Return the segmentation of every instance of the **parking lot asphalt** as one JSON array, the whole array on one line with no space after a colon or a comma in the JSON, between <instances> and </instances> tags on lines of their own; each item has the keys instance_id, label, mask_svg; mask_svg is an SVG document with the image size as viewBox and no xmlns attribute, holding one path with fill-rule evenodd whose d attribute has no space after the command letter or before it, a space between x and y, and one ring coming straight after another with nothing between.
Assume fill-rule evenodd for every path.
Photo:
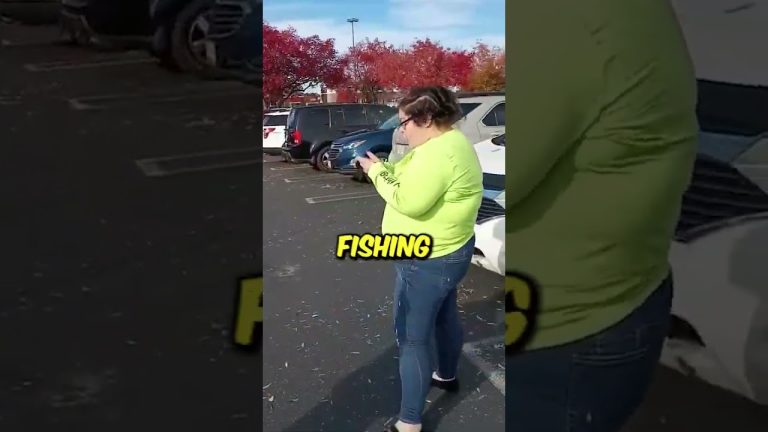
<instances>
[{"instance_id":1,"label":"parking lot asphalt","mask_svg":"<svg viewBox=\"0 0 768 432\"><path fill-rule=\"evenodd\" d=\"M99 52L59 44L54 29L2 25L0 35L0 149L3 240L0 285L0 428L4 432L65 431L209 430L252 431L260 429L261 356L236 352L230 343L237 277L261 272L261 166L258 148L261 94L255 88L236 83L207 83L161 70L148 55L137 52ZM249 165L236 165L230 149L251 150Z\"/></svg>"},{"instance_id":2,"label":"parking lot asphalt","mask_svg":"<svg viewBox=\"0 0 768 432\"><path fill-rule=\"evenodd\" d=\"M386 420L399 410L399 381L396 349L391 321L394 273L391 262L340 260L334 256L337 235L347 233L379 233L384 204L371 185L354 182L347 176L321 173L304 164L293 165L267 155L264 166L265 222L264 234L265 304L264 399L265 431L379 431ZM503 277L473 266L460 287L460 303L465 326L465 356L459 369L463 390L458 396L447 396L436 390L430 394L425 423L426 430L466 431L470 426L489 431L504 431L503 366Z\"/></svg>"}]
</instances>

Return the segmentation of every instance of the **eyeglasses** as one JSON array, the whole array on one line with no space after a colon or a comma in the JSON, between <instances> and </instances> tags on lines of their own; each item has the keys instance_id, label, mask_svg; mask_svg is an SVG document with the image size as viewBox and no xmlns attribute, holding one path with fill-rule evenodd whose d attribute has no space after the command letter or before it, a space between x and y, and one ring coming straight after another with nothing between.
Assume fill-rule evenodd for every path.
<instances>
[{"instance_id":1,"label":"eyeglasses","mask_svg":"<svg viewBox=\"0 0 768 432\"><path fill-rule=\"evenodd\" d=\"M402 128L405 124L412 120L413 120L413 116L411 116L404 120L399 123L398 128Z\"/></svg>"}]
</instances>

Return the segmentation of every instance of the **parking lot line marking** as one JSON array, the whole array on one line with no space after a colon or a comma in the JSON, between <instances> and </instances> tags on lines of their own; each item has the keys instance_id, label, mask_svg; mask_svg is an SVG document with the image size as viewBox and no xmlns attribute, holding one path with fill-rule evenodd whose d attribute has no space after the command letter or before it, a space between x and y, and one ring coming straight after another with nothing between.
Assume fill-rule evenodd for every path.
<instances>
[{"instance_id":1,"label":"parking lot line marking","mask_svg":"<svg viewBox=\"0 0 768 432\"><path fill-rule=\"evenodd\" d=\"M301 165L299 166L279 167L275 167L269 168L274 171L290 170L301 169L306 169L311 167L308 165Z\"/></svg>"},{"instance_id":2,"label":"parking lot line marking","mask_svg":"<svg viewBox=\"0 0 768 432\"><path fill-rule=\"evenodd\" d=\"M157 63L157 60L153 58L136 58L134 59L106 60L86 62L51 62L43 63L25 64L24 67L27 71L34 72L45 72L61 70L73 70L90 68L107 67L147 63Z\"/></svg>"},{"instance_id":3,"label":"parking lot line marking","mask_svg":"<svg viewBox=\"0 0 768 432\"><path fill-rule=\"evenodd\" d=\"M283 180L287 183L303 182L319 180L322 181L337 180L348 180L347 178L340 176L335 176L327 174L317 175L301 177L284 178Z\"/></svg>"},{"instance_id":4,"label":"parking lot line marking","mask_svg":"<svg viewBox=\"0 0 768 432\"><path fill-rule=\"evenodd\" d=\"M202 157L217 156L234 154L256 152L260 150L259 148L247 147L245 148L240 148L209 151L185 154L179 155L175 155L141 159L136 161L145 163L160 162L188 159Z\"/></svg>"},{"instance_id":5,"label":"parking lot line marking","mask_svg":"<svg viewBox=\"0 0 768 432\"><path fill-rule=\"evenodd\" d=\"M212 164L195 167L182 168L171 170L165 170L159 167L157 163L137 161L136 162L140 169L149 177L161 177L179 174L188 173L209 171L219 169L238 167L258 164L259 160L247 160L245 161L226 163Z\"/></svg>"},{"instance_id":6,"label":"parking lot line marking","mask_svg":"<svg viewBox=\"0 0 768 432\"><path fill-rule=\"evenodd\" d=\"M45 41L32 41L16 42L11 40L5 39L1 39L0 44L4 47L25 47L40 46L49 45L58 41L58 39L53 39Z\"/></svg>"},{"instance_id":7,"label":"parking lot line marking","mask_svg":"<svg viewBox=\"0 0 768 432\"><path fill-rule=\"evenodd\" d=\"M491 364L480 356L477 352L476 347L482 344L492 344L494 345L501 344L503 350L504 336L496 336L482 340L464 344L462 350L467 359L484 374L491 384L505 396L505 370L495 365ZM502 351L501 357L505 356Z\"/></svg>"},{"instance_id":8,"label":"parking lot line marking","mask_svg":"<svg viewBox=\"0 0 768 432\"><path fill-rule=\"evenodd\" d=\"M315 204L331 202L346 200L359 199L374 197L380 196L378 193L374 193L359 191L361 192L355 192L340 194L322 196L305 198L305 201L310 204Z\"/></svg>"},{"instance_id":9,"label":"parking lot line marking","mask_svg":"<svg viewBox=\"0 0 768 432\"><path fill-rule=\"evenodd\" d=\"M238 167L263 163L260 148L244 148L210 151L179 155L140 159L135 161L137 167L143 171L147 177L159 177L185 173L200 172L226 168Z\"/></svg>"},{"instance_id":10,"label":"parking lot line marking","mask_svg":"<svg viewBox=\"0 0 768 432\"><path fill-rule=\"evenodd\" d=\"M200 90L185 89L182 92L161 94L134 93L126 94L114 94L69 98L68 102L71 108L75 110L85 110L100 109L104 107L121 103L128 103L133 100L139 100L143 103L157 104L162 103L169 103L195 99L218 97L242 96L244 92L243 88L237 89L219 89L219 88Z\"/></svg>"}]
</instances>

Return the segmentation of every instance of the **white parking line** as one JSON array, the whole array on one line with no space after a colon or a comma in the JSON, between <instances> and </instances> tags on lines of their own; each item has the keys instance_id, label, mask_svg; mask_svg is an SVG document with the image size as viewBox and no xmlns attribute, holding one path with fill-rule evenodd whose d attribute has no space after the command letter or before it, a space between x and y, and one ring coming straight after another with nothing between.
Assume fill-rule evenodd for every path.
<instances>
[{"instance_id":1,"label":"white parking line","mask_svg":"<svg viewBox=\"0 0 768 432\"><path fill-rule=\"evenodd\" d=\"M193 153L189 154L168 156L136 160L135 163L144 173L147 177L159 177L185 173L200 172L226 168L246 166L263 163L263 159L260 158L260 148L239 148L233 149ZM253 153L256 155L235 160L224 162L214 162L213 158L224 156L239 155L249 153ZM175 167L163 167L163 163L171 163L174 162L181 162L181 166Z\"/></svg>"},{"instance_id":2,"label":"white parking line","mask_svg":"<svg viewBox=\"0 0 768 432\"><path fill-rule=\"evenodd\" d=\"M322 196L305 198L306 202L310 204L315 204L347 200L375 197L379 196L378 193L373 193L361 191L359 192L355 192L340 194Z\"/></svg>"},{"instance_id":3,"label":"white parking line","mask_svg":"<svg viewBox=\"0 0 768 432\"><path fill-rule=\"evenodd\" d=\"M303 182L319 180L322 181L329 181L333 180L337 181L342 180L348 180L347 178L340 176L335 176L327 174L317 175L301 177L284 178L283 180L287 183Z\"/></svg>"},{"instance_id":4,"label":"white parking line","mask_svg":"<svg viewBox=\"0 0 768 432\"><path fill-rule=\"evenodd\" d=\"M182 168L171 170L165 170L159 167L156 163L137 161L136 162L140 169L149 177L160 177L186 173L209 171L219 169L238 167L258 164L259 160L247 160L249 161L244 161L228 163L212 164L195 167Z\"/></svg>"},{"instance_id":5,"label":"white parking line","mask_svg":"<svg viewBox=\"0 0 768 432\"><path fill-rule=\"evenodd\" d=\"M151 63L155 63L158 61L153 58L136 58L132 59L120 59L104 60L85 62L63 61L28 64L24 64L24 68L28 71L33 72L45 72L61 70L73 70L91 68L119 66L134 64Z\"/></svg>"},{"instance_id":6,"label":"white parking line","mask_svg":"<svg viewBox=\"0 0 768 432\"><path fill-rule=\"evenodd\" d=\"M148 162L163 162L168 161L188 159L201 157L229 155L242 153L257 152L259 148L246 147L248 148L240 148L209 151L185 154L141 159L137 161Z\"/></svg>"},{"instance_id":7,"label":"white parking line","mask_svg":"<svg viewBox=\"0 0 768 432\"><path fill-rule=\"evenodd\" d=\"M278 167L274 167L270 168L271 170L276 171L290 170L303 169L307 169L311 167L308 165L299 165L301 166L296 166Z\"/></svg>"},{"instance_id":8,"label":"white parking line","mask_svg":"<svg viewBox=\"0 0 768 432\"><path fill-rule=\"evenodd\" d=\"M477 352L477 346L482 344L489 345L487 344L500 345L502 351L504 348L504 336L497 336L479 341L464 344L462 351L469 361L483 373L492 385L505 396L505 369L491 364L480 356ZM502 352L502 359L504 354Z\"/></svg>"},{"instance_id":9,"label":"white parking line","mask_svg":"<svg viewBox=\"0 0 768 432\"><path fill-rule=\"evenodd\" d=\"M49 45L58 41L60 39L53 39L45 41L30 41L18 42L6 39L0 40L0 45L4 47L23 47L38 46Z\"/></svg>"},{"instance_id":10,"label":"white parking line","mask_svg":"<svg viewBox=\"0 0 768 432\"><path fill-rule=\"evenodd\" d=\"M144 94L140 93L103 95L72 98L68 100L70 107L75 110L88 110L99 109L111 104L129 102L132 100L140 100L144 103L170 103L194 99L238 96L243 94L243 89L234 90L194 91L185 91L182 93L161 95L155 94Z\"/></svg>"}]
</instances>

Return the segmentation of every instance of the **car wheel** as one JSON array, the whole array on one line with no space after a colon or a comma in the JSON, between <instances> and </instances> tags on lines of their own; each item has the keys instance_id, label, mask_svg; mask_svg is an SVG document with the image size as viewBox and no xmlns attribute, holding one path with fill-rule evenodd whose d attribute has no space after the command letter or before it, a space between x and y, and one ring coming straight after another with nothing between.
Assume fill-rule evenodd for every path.
<instances>
[{"instance_id":1,"label":"car wheel","mask_svg":"<svg viewBox=\"0 0 768 432\"><path fill-rule=\"evenodd\" d=\"M324 172L329 173L333 171L330 165L330 161L328 153L330 149L329 147L325 147L319 151L317 155L316 162L320 170Z\"/></svg>"},{"instance_id":2,"label":"car wheel","mask_svg":"<svg viewBox=\"0 0 768 432\"><path fill-rule=\"evenodd\" d=\"M367 175L363 172L362 168L358 166L355 172L352 176L353 180L364 183L368 183L368 179Z\"/></svg>"},{"instance_id":3,"label":"car wheel","mask_svg":"<svg viewBox=\"0 0 768 432\"><path fill-rule=\"evenodd\" d=\"M309 163L311 167L315 170L320 170L320 168L318 166L318 157L317 159L318 154L317 153L313 155L311 155Z\"/></svg>"},{"instance_id":4,"label":"car wheel","mask_svg":"<svg viewBox=\"0 0 768 432\"><path fill-rule=\"evenodd\" d=\"M211 23L211 2L207 0L193 0L187 4L175 18L170 41L171 55L175 63L182 71L196 74L204 78L211 79L229 78L230 74L219 68L222 59L217 56L215 42L210 39L209 35Z\"/></svg>"}]
</instances>

